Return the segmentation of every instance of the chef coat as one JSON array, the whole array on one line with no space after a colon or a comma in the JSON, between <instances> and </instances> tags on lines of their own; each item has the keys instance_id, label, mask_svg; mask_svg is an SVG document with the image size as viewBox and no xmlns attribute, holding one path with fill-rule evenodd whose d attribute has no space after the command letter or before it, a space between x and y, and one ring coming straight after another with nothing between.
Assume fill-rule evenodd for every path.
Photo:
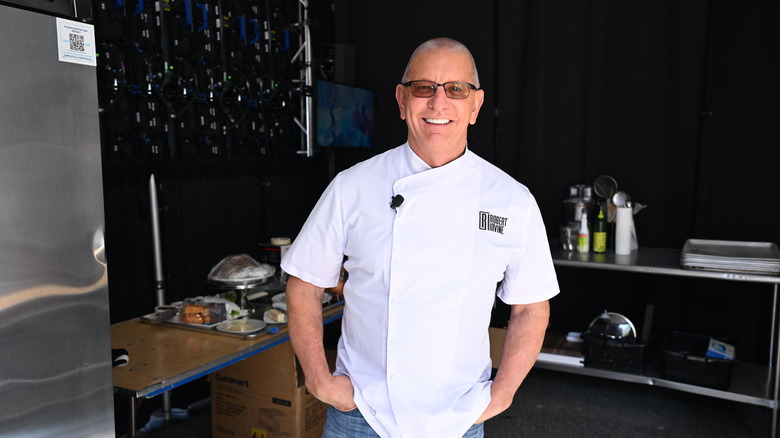
<instances>
[{"instance_id":1,"label":"chef coat","mask_svg":"<svg viewBox=\"0 0 780 438\"><path fill-rule=\"evenodd\" d=\"M526 187L470 151L444 166L430 168L406 144L358 164L336 176L318 202L282 262L284 271L305 281L325 288L337 285L342 260L349 277L344 286L345 306L335 372L350 376L355 390L354 401L367 421L381 437L461 437L482 413L490 401L491 369L488 330L495 293L508 304L525 304L547 300L559 292L542 219L536 202ZM394 195L402 195L403 203L393 209L389 204Z\"/></svg>"}]
</instances>

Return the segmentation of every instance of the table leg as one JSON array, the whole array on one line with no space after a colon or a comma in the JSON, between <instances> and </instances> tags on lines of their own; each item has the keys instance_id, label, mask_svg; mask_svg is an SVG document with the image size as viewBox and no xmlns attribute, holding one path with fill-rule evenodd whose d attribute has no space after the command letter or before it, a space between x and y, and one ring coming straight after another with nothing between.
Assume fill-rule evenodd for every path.
<instances>
[{"instance_id":1,"label":"table leg","mask_svg":"<svg viewBox=\"0 0 780 438\"><path fill-rule=\"evenodd\" d=\"M130 396L129 411L129 429L127 437L130 438L135 438L137 433L137 411L142 401L134 396Z\"/></svg>"}]
</instances>

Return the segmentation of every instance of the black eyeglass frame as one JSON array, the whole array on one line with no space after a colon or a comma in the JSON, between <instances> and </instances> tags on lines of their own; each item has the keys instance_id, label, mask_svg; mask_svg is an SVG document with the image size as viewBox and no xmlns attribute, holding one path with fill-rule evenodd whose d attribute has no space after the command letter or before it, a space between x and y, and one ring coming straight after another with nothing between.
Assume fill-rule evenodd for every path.
<instances>
[{"instance_id":1,"label":"black eyeglass frame","mask_svg":"<svg viewBox=\"0 0 780 438\"><path fill-rule=\"evenodd\" d=\"M465 81L451 81L443 83L435 83L434 81L424 80L411 80L413 81L402 82L401 85L408 87L412 86L414 83L423 82L433 84L433 93L429 96L416 96L412 90L412 94L416 97L425 98L429 98L434 96L439 86L443 87L445 94L448 98L455 99L465 99L469 97L471 89L477 91L481 89L476 86L475 85ZM468 85L469 92L466 96L460 97L454 97L449 95L447 91L446 84L464 84Z\"/></svg>"}]
</instances>

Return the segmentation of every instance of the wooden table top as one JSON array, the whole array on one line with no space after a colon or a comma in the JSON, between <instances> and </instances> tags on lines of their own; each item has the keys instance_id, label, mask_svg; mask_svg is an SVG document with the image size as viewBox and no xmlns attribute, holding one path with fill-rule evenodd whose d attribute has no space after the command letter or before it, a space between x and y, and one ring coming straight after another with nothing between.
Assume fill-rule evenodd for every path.
<instances>
[{"instance_id":1,"label":"wooden table top","mask_svg":"<svg viewBox=\"0 0 780 438\"><path fill-rule=\"evenodd\" d=\"M167 325L144 322L138 318L111 325L112 349L124 348L128 351L129 365L113 368L113 384L118 393L139 398L143 397L150 398L196 379L290 339L286 324L280 325L277 333L270 334L266 332L254 339L243 339L225 335L215 331L195 331ZM323 315L324 322L328 323L340 318L343 312L343 303L326 309Z\"/></svg>"}]
</instances>

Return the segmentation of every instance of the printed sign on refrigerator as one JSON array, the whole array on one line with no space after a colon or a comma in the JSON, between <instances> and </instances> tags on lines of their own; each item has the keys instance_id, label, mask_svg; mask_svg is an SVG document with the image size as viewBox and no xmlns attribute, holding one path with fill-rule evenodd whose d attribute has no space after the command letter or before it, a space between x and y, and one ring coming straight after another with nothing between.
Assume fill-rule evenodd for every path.
<instances>
[{"instance_id":1,"label":"printed sign on refrigerator","mask_svg":"<svg viewBox=\"0 0 780 438\"><path fill-rule=\"evenodd\" d=\"M59 18L56 19L58 44L59 61L93 66L97 65L95 46L95 34L93 25Z\"/></svg>"}]
</instances>

